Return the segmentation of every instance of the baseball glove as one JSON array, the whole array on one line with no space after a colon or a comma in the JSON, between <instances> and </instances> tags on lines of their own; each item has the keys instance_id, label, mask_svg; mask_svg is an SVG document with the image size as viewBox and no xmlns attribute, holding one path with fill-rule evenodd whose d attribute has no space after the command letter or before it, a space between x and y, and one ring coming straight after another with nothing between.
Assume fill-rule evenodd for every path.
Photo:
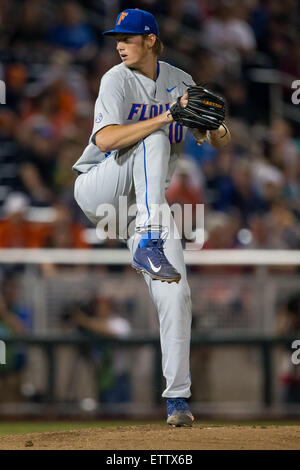
<instances>
[{"instance_id":1,"label":"baseball glove","mask_svg":"<svg viewBox=\"0 0 300 470\"><path fill-rule=\"evenodd\" d=\"M225 102L223 98L213 92L208 90L201 85L193 85L187 88L188 99L186 107L181 106L180 101L181 97L178 97L176 102L170 106L170 111L174 120L179 123L189 128L195 128L202 131L211 130L216 130L222 125L225 118Z\"/></svg>"}]
</instances>

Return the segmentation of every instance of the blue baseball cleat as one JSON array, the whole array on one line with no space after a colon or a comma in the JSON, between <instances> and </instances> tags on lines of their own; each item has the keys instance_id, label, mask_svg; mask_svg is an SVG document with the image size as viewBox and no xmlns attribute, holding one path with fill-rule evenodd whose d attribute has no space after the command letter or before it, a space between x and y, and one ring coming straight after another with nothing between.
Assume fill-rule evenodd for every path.
<instances>
[{"instance_id":1,"label":"blue baseball cleat","mask_svg":"<svg viewBox=\"0 0 300 470\"><path fill-rule=\"evenodd\" d=\"M174 282L178 283L182 277L177 271L169 262L164 254L163 248L164 240L161 238L152 238L146 240L142 239L135 252L132 265L133 268L140 272L148 274L152 279L170 283Z\"/></svg>"},{"instance_id":2,"label":"blue baseball cleat","mask_svg":"<svg viewBox=\"0 0 300 470\"><path fill-rule=\"evenodd\" d=\"M167 422L168 424L174 426L179 427L188 426L192 426L194 419L194 417L191 412L189 408L188 404L184 398L176 398L172 399L167 399L167 415L168 413Z\"/></svg>"}]
</instances>

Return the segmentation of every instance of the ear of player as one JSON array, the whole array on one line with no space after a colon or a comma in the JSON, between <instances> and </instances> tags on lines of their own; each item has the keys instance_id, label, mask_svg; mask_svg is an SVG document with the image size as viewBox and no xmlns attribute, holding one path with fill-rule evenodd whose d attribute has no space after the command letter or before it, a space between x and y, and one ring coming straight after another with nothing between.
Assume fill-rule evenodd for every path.
<instances>
[{"instance_id":1,"label":"ear of player","mask_svg":"<svg viewBox=\"0 0 300 470\"><path fill-rule=\"evenodd\" d=\"M187 90L188 98L186 107L182 107L180 101L181 97L178 97L177 101L170 106L170 111L174 120L175 121L189 128L195 128L204 131L216 130L224 123L226 111L225 101L222 97L209 90L200 85L189 86Z\"/></svg>"}]
</instances>

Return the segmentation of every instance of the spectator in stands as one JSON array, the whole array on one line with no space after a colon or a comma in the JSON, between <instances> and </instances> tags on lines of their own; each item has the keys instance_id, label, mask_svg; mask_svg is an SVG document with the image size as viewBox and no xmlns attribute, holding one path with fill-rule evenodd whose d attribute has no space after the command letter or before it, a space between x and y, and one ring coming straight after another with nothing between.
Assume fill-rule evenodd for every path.
<instances>
[{"instance_id":1,"label":"spectator in stands","mask_svg":"<svg viewBox=\"0 0 300 470\"><path fill-rule=\"evenodd\" d=\"M61 122L58 106L58 99L54 89L48 89L35 98L34 103L33 111L23 122L18 131L18 141L22 147L22 162L20 166L20 175L25 189L31 200L33 205L48 205L54 202L53 183L53 178L55 166L55 158L57 149L60 142Z\"/></svg>"},{"instance_id":2,"label":"spectator in stands","mask_svg":"<svg viewBox=\"0 0 300 470\"><path fill-rule=\"evenodd\" d=\"M296 4L298 2L289 2L290 5L278 5L278 0L273 3L276 4L275 8L271 6L272 2L269 2L269 7L271 11L267 34L265 39L266 43L265 47L269 56L271 59L273 66L279 67L286 57L293 49L293 37L296 32L294 28L293 20L291 16L293 13L290 7L292 3Z\"/></svg>"},{"instance_id":3,"label":"spectator in stands","mask_svg":"<svg viewBox=\"0 0 300 470\"><path fill-rule=\"evenodd\" d=\"M78 60L84 60L91 59L95 54L95 36L92 29L84 20L84 12L79 3L72 1L63 2L61 9L61 22L49 30L48 36L50 43L57 47L61 47L71 52L74 57Z\"/></svg>"},{"instance_id":4,"label":"spectator in stands","mask_svg":"<svg viewBox=\"0 0 300 470\"><path fill-rule=\"evenodd\" d=\"M193 161L189 158L185 158L182 156L178 163L170 185L166 193L166 197L170 205L175 203L184 204L191 204L195 205L203 202L203 199L201 187L203 183L199 174L197 174L197 169Z\"/></svg>"},{"instance_id":5,"label":"spectator in stands","mask_svg":"<svg viewBox=\"0 0 300 470\"><path fill-rule=\"evenodd\" d=\"M257 214L253 214L249 220L249 227L251 234L252 239L247 247L250 249L287 249L288 247L286 243L278 236L278 232L274 226L273 222L267 215Z\"/></svg>"},{"instance_id":6,"label":"spectator in stands","mask_svg":"<svg viewBox=\"0 0 300 470\"><path fill-rule=\"evenodd\" d=\"M290 85L289 81L293 81L293 79L297 79L300 75L300 40L298 36L298 39L294 33L293 38L292 45L289 49L287 54L285 54L279 66L279 70L285 74L289 74L290 78L283 86L283 95L287 103L290 103L291 97L291 92Z\"/></svg>"},{"instance_id":7,"label":"spectator in stands","mask_svg":"<svg viewBox=\"0 0 300 470\"><path fill-rule=\"evenodd\" d=\"M282 190L282 194L284 202L290 209L294 211L299 221L300 215L300 196L299 175L299 171L295 172L292 168L289 167L284 169L284 181Z\"/></svg>"},{"instance_id":8,"label":"spectator in stands","mask_svg":"<svg viewBox=\"0 0 300 470\"><path fill-rule=\"evenodd\" d=\"M36 82L30 86L30 93L37 97L44 91L54 95L52 99L56 101L56 107L59 118L54 120L58 123L57 133L61 130L62 135L69 131L64 128L73 122L77 115L85 109L90 118L88 123L91 125L92 118L91 117L92 108L90 102L90 93L88 87L88 76L85 75L84 70L75 68L72 62L72 56L68 51L61 49L54 49L49 56L49 66L41 70L37 77ZM103 74L97 75L98 79Z\"/></svg>"},{"instance_id":9,"label":"spectator in stands","mask_svg":"<svg viewBox=\"0 0 300 470\"><path fill-rule=\"evenodd\" d=\"M113 349L109 345L101 347L100 351L100 361L98 373L99 400L103 403L118 403L131 401L131 385L129 371L129 366L130 362L126 351ZM100 295L91 300L88 304L74 309L74 320L81 331L91 332L105 337L114 338L127 338L131 332L131 327L129 321L123 316L117 313L115 304L111 298Z\"/></svg>"},{"instance_id":10,"label":"spectator in stands","mask_svg":"<svg viewBox=\"0 0 300 470\"><path fill-rule=\"evenodd\" d=\"M29 108L22 123L22 126L18 136L21 141L25 145L32 145L32 136L31 132L41 129L48 135L51 135L53 146L57 146L62 132L62 127L67 122L64 117L65 110L62 108L60 100L60 91L54 82L47 88L45 88L31 99L31 102L28 107Z\"/></svg>"},{"instance_id":11,"label":"spectator in stands","mask_svg":"<svg viewBox=\"0 0 300 470\"><path fill-rule=\"evenodd\" d=\"M254 51L256 47L256 40L252 29L248 23L248 15L249 13L247 5L236 0L219 0L216 4L212 17L205 22L202 32L202 40L204 45L212 52L218 56L220 60L224 62L231 73L240 74L240 61L245 57L249 57Z\"/></svg>"},{"instance_id":12,"label":"spectator in stands","mask_svg":"<svg viewBox=\"0 0 300 470\"><path fill-rule=\"evenodd\" d=\"M199 173L199 178L203 179L202 178L202 172L204 171L204 167L208 162L208 164L215 160L218 153L218 150L211 146L209 143L205 142L200 146L197 143L191 132L187 132L185 140L183 146L183 153L193 160L197 164L198 168L194 171Z\"/></svg>"},{"instance_id":13,"label":"spectator in stands","mask_svg":"<svg viewBox=\"0 0 300 470\"><path fill-rule=\"evenodd\" d=\"M29 204L28 198L24 194L12 192L7 198L3 206L3 218L0 222L0 248L38 248L42 247L46 238L48 230L47 229L47 225L33 222L27 219Z\"/></svg>"},{"instance_id":14,"label":"spectator in stands","mask_svg":"<svg viewBox=\"0 0 300 470\"><path fill-rule=\"evenodd\" d=\"M27 331L30 331L32 323L32 312L28 308L24 306L20 300L20 282L17 276L8 274L3 280L1 285L0 306L0 313L1 323L10 331L17 334L21 334Z\"/></svg>"},{"instance_id":15,"label":"spectator in stands","mask_svg":"<svg viewBox=\"0 0 300 470\"><path fill-rule=\"evenodd\" d=\"M253 178L251 163L247 158L236 162L232 171L233 187L230 204L231 209L235 208L239 210L244 226L246 226L249 218L253 213L264 212L268 209L267 203L259 193L255 185L255 182Z\"/></svg>"},{"instance_id":16,"label":"spectator in stands","mask_svg":"<svg viewBox=\"0 0 300 470\"><path fill-rule=\"evenodd\" d=\"M207 250L211 249L215 250L222 249L230 249L241 248L237 240L237 235L242 226L240 217L238 213L227 214L222 212L212 211L206 211L204 220L205 236L205 241L202 249ZM239 273L243 271L243 267L239 266L208 266L194 266L191 268L191 272L209 273L218 274Z\"/></svg>"},{"instance_id":17,"label":"spectator in stands","mask_svg":"<svg viewBox=\"0 0 300 470\"><path fill-rule=\"evenodd\" d=\"M174 205L174 219L177 226L184 239L190 235L187 231L196 229L197 205L199 204L203 204L203 196L200 187L201 183L197 177L197 173L195 171L195 164L190 160L182 158L178 163L175 173L169 188L166 192L166 198L170 206ZM189 221L191 227L184 226L184 221L188 219L186 214L191 214L193 220ZM180 207L180 211L175 210L177 206Z\"/></svg>"},{"instance_id":18,"label":"spectator in stands","mask_svg":"<svg viewBox=\"0 0 300 470\"><path fill-rule=\"evenodd\" d=\"M26 83L28 78L28 71L26 67L23 63L13 63L8 65L5 71L6 97L6 102L8 107L13 110L21 116L24 112L25 92Z\"/></svg>"},{"instance_id":19,"label":"spectator in stands","mask_svg":"<svg viewBox=\"0 0 300 470\"><path fill-rule=\"evenodd\" d=\"M202 10L199 2L175 0L176 1L168 2L165 6L165 11L160 11L164 15L161 21L160 34L161 38L166 47L176 47L177 53L182 54L182 57L188 58L192 58L197 51L197 39L201 27L202 15ZM185 36L185 41L180 40ZM166 2L160 2L161 5Z\"/></svg>"},{"instance_id":20,"label":"spectator in stands","mask_svg":"<svg viewBox=\"0 0 300 470\"><path fill-rule=\"evenodd\" d=\"M85 237L85 229L81 224L73 220L72 211L67 205L61 204L57 204L53 206L54 210L54 217L52 221L46 225L46 235L44 239L44 248L55 248L59 249L68 248L77 248L82 249L89 248L90 246ZM57 265L50 263L43 263L42 270L44 275L50 277L57 275L61 271L82 271L86 268L80 264L76 266L72 265Z\"/></svg>"},{"instance_id":21,"label":"spectator in stands","mask_svg":"<svg viewBox=\"0 0 300 470\"><path fill-rule=\"evenodd\" d=\"M10 18L12 26L12 35L11 40L14 45L20 46L25 44L30 48L35 48L41 45L45 37L46 30L50 20L52 19L51 10L51 6L47 0L26 0L19 4L18 5L18 10L10 11Z\"/></svg>"},{"instance_id":22,"label":"spectator in stands","mask_svg":"<svg viewBox=\"0 0 300 470\"><path fill-rule=\"evenodd\" d=\"M25 189L30 198L33 205L40 206L48 206L54 203L54 194L52 188L53 173L55 167L55 163L52 144L50 140L52 135L44 135L42 130L34 132L34 135L31 148L24 149L23 156L23 160L20 166L20 175Z\"/></svg>"},{"instance_id":23,"label":"spectator in stands","mask_svg":"<svg viewBox=\"0 0 300 470\"><path fill-rule=\"evenodd\" d=\"M54 176L54 181L55 187L58 192L63 200L71 204L73 203L73 189L74 183L76 176L75 172L70 172L70 166L74 160L74 156L79 155L81 150L81 146L73 139L68 140L66 139L60 147L57 157Z\"/></svg>"},{"instance_id":24,"label":"spectator in stands","mask_svg":"<svg viewBox=\"0 0 300 470\"><path fill-rule=\"evenodd\" d=\"M55 216L54 221L50 224L47 238L45 243L47 247L58 248L88 248L88 244L84 238L84 231L82 227L77 223L72 220L72 213L68 206L60 204L54 205L55 211Z\"/></svg>"},{"instance_id":25,"label":"spectator in stands","mask_svg":"<svg viewBox=\"0 0 300 470\"><path fill-rule=\"evenodd\" d=\"M248 115L248 110L247 89L244 82L239 79L230 79L226 85L224 90L224 94L226 98L228 106L228 111L230 119L237 118L243 121L247 120L249 116Z\"/></svg>"},{"instance_id":26,"label":"spectator in stands","mask_svg":"<svg viewBox=\"0 0 300 470\"><path fill-rule=\"evenodd\" d=\"M286 205L283 199L282 199L272 205L268 216L272 222L272 231L273 237L276 233L277 238L283 242L289 249L299 249L300 245L300 224L295 215Z\"/></svg>"},{"instance_id":27,"label":"spectator in stands","mask_svg":"<svg viewBox=\"0 0 300 470\"><path fill-rule=\"evenodd\" d=\"M21 153L21 149L16 140L15 136L18 119L16 113L9 108L3 105L0 105L0 207L1 207L5 199L11 191L18 191L22 190L22 184L19 172L19 166L22 160Z\"/></svg>"},{"instance_id":28,"label":"spectator in stands","mask_svg":"<svg viewBox=\"0 0 300 470\"><path fill-rule=\"evenodd\" d=\"M258 142L255 142L252 146L252 150L251 154L252 158L252 175L259 193L264 200L265 201L267 210L270 210L271 205L281 199L283 194L284 176L282 170L274 164L273 165L270 142L266 135L265 138Z\"/></svg>"},{"instance_id":29,"label":"spectator in stands","mask_svg":"<svg viewBox=\"0 0 300 470\"><path fill-rule=\"evenodd\" d=\"M300 152L295 141L292 136L292 130L290 124L285 120L281 118L274 118L271 124L270 131L270 158L273 164L278 168L282 170L289 169L297 174L299 170L299 166L298 159L299 161Z\"/></svg>"},{"instance_id":30,"label":"spectator in stands","mask_svg":"<svg viewBox=\"0 0 300 470\"><path fill-rule=\"evenodd\" d=\"M204 162L203 169L205 184L205 199L215 211L225 211L230 207L231 197L233 190L232 170L234 157L233 153L230 149L224 150L222 149L215 153L212 158Z\"/></svg>"},{"instance_id":31,"label":"spectator in stands","mask_svg":"<svg viewBox=\"0 0 300 470\"><path fill-rule=\"evenodd\" d=\"M214 209L220 211L229 212L234 209L239 211L244 225L247 225L247 221L250 215L259 211L263 212L268 208L267 203L260 194L256 187L252 172L252 166L249 160L245 158L237 160L231 148L220 152L216 161L215 166L216 170L211 174L206 176L206 185L210 192L211 204Z\"/></svg>"},{"instance_id":32,"label":"spectator in stands","mask_svg":"<svg viewBox=\"0 0 300 470\"><path fill-rule=\"evenodd\" d=\"M91 99L93 103L96 100L99 92L99 77L102 77L109 69L118 64L119 58L118 54L116 49L112 49L107 47L100 50L98 54L93 61L89 66L89 72L86 78L89 88L91 95Z\"/></svg>"},{"instance_id":33,"label":"spectator in stands","mask_svg":"<svg viewBox=\"0 0 300 470\"><path fill-rule=\"evenodd\" d=\"M205 229L207 232L207 239L202 249L233 249L236 245L236 237L237 231L240 226L240 222L237 216L225 214L221 212L210 212L205 218Z\"/></svg>"},{"instance_id":34,"label":"spectator in stands","mask_svg":"<svg viewBox=\"0 0 300 470\"><path fill-rule=\"evenodd\" d=\"M17 277L8 275L2 282L0 300L0 334L3 339L3 335L24 334L30 330L32 325L32 313L20 300L20 283ZM22 382L22 374L26 364L26 355L22 347L13 347L7 346L6 351L6 364L0 366L0 401L7 401L12 402L22 400L21 386Z\"/></svg>"},{"instance_id":35,"label":"spectator in stands","mask_svg":"<svg viewBox=\"0 0 300 470\"><path fill-rule=\"evenodd\" d=\"M195 82L200 83L205 83L223 85L224 83L226 68L225 64L221 62L215 54L213 54L207 49L203 47L199 47L194 53L193 57L193 61L191 63L192 76L194 77Z\"/></svg>"}]
</instances>

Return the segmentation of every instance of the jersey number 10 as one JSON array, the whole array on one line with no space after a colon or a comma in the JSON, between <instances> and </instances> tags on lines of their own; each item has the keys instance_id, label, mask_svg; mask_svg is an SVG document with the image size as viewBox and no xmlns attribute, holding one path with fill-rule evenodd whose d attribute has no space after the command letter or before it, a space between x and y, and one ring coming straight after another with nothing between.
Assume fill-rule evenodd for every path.
<instances>
[{"instance_id":1,"label":"jersey number 10","mask_svg":"<svg viewBox=\"0 0 300 470\"><path fill-rule=\"evenodd\" d=\"M183 135L183 126L180 124L176 122L174 122L169 125L169 139L170 143L179 143L182 141Z\"/></svg>"}]
</instances>

